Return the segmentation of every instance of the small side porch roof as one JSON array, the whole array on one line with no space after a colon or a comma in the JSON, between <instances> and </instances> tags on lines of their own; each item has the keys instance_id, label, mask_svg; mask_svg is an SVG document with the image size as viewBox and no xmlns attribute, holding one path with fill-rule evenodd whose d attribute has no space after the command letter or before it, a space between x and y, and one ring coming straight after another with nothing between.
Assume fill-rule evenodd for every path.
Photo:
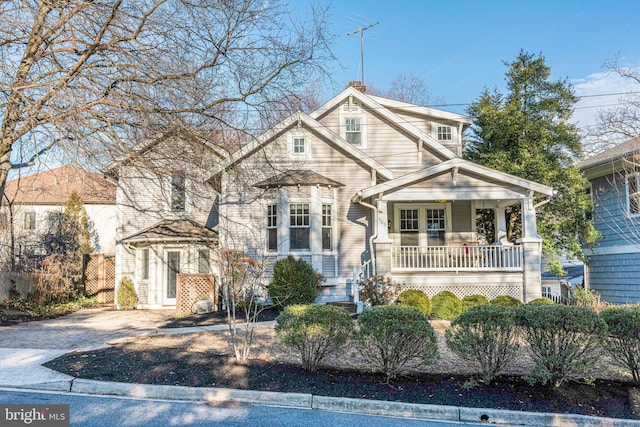
<instances>
[{"instance_id":1,"label":"small side porch roof","mask_svg":"<svg viewBox=\"0 0 640 427\"><path fill-rule=\"evenodd\" d=\"M132 245L148 243L169 242L218 242L218 233L215 231L188 219L176 219L174 220L163 220L141 231L122 239L122 243L132 244Z\"/></svg>"},{"instance_id":2,"label":"small side porch roof","mask_svg":"<svg viewBox=\"0 0 640 427\"><path fill-rule=\"evenodd\" d=\"M510 187L516 186L521 188L534 197L539 197L550 196L554 193L551 187L518 177L483 166L474 163L463 159L456 158L451 160L446 161L437 165L428 167L408 174L361 190L352 197L352 202L356 203L365 199L381 194L390 193L401 189L416 183L430 179L448 172L451 173L453 185L455 185L458 173L465 172L472 174L480 179L496 183L503 184ZM509 191L513 198L525 198L521 195L517 195L514 191Z\"/></svg>"}]
</instances>

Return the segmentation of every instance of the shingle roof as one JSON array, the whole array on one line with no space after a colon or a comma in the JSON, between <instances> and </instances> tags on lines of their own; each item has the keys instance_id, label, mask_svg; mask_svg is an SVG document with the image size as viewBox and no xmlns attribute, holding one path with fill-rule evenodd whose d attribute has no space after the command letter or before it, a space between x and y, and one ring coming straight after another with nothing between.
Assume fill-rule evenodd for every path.
<instances>
[{"instance_id":1,"label":"shingle roof","mask_svg":"<svg viewBox=\"0 0 640 427\"><path fill-rule=\"evenodd\" d=\"M116 185L99 173L93 172L71 165L66 165L61 167L11 180L6 183L5 194L13 203L22 204L62 204L66 202L72 192L76 192L85 204L116 204Z\"/></svg>"},{"instance_id":2,"label":"shingle roof","mask_svg":"<svg viewBox=\"0 0 640 427\"><path fill-rule=\"evenodd\" d=\"M218 233L192 220L186 219L180 219L178 220L163 220L139 232L125 238L121 240L126 243L138 243L164 241L217 241L218 237Z\"/></svg>"},{"instance_id":3,"label":"shingle roof","mask_svg":"<svg viewBox=\"0 0 640 427\"><path fill-rule=\"evenodd\" d=\"M640 137L635 137L606 150L603 151L577 164L578 168L583 170L602 164L627 156L636 153L640 151Z\"/></svg>"},{"instance_id":4,"label":"shingle roof","mask_svg":"<svg viewBox=\"0 0 640 427\"><path fill-rule=\"evenodd\" d=\"M271 188L276 187L301 185L305 186L314 185L319 185L335 187L341 187L345 185L312 171L308 170L293 170L291 171L287 171L264 180L254 185L255 187L262 188Z\"/></svg>"}]
</instances>

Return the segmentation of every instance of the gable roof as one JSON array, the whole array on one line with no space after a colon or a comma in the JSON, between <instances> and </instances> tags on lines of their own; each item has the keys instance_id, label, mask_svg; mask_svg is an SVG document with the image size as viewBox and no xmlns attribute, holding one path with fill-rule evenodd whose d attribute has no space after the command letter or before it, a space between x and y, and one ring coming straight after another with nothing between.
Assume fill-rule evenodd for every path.
<instances>
[{"instance_id":1,"label":"gable roof","mask_svg":"<svg viewBox=\"0 0 640 427\"><path fill-rule=\"evenodd\" d=\"M254 185L254 187L263 188L270 188L286 186L310 186L317 185L333 187L342 187L344 184L326 177L310 170L290 170L268 178Z\"/></svg>"},{"instance_id":2,"label":"gable roof","mask_svg":"<svg viewBox=\"0 0 640 427\"><path fill-rule=\"evenodd\" d=\"M104 175L69 164L64 166L7 181L5 188L5 193L12 202L17 204L54 205L64 204L73 192L77 193L85 204L116 204L116 185L107 179Z\"/></svg>"},{"instance_id":3,"label":"gable roof","mask_svg":"<svg viewBox=\"0 0 640 427\"><path fill-rule=\"evenodd\" d=\"M250 143L244 146L219 163L207 173L207 179L209 179L231 166L254 153L291 127L298 124L307 126L324 138L333 147L346 152L354 159L363 163L372 169L377 171L380 175L387 179L393 178L393 172L383 165L327 128L305 113L298 111L281 122L268 131L264 133Z\"/></svg>"},{"instance_id":4,"label":"gable roof","mask_svg":"<svg viewBox=\"0 0 640 427\"><path fill-rule=\"evenodd\" d=\"M547 186L473 163L467 160L457 158L429 167L420 170L374 186L366 188L358 192L352 199L354 203L377 194L395 190L402 187L433 177L450 170L462 170L476 174L487 179L494 180L499 182L511 184L527 189L539 194L549 196L553 194L553 189Z\"/></svg>"},{"instance_id":5,"label":"gable roof","mask_svg":"<svg viewBox=\"0 0 640 427\"><path fill-rule=\"evenodd\" d=\"M447 148L430 135L424 132L412 124L408 122L378 102L378 100L383 99L389 106L394 101L383 98L367 95L352 87L347 87L346 89L309 115L314 119L320 118L344 102L345 99L352 97L358 100L369 109L374 111L390 122L404 130L415 137L416 141L421 140L425 146L445 160L453 159L460 157L455 153ZM401 103L397 103L406 109L412 104Z\"/></svg>"},{"instance_id":6,"label":"gable roof","mask_svg":"<svg viewBox=\"0 0 640 427\"><path fill-rule=\"evenodd\" d=\"M630 139L615 146L601 152L587 159L577 163L577 167L583 171L606 165L611 164L620 159L640 152L640 136Z\"/></svg>"},{"instance_id":7,"label":"gable roof","mask_svg":"<svg viewBox=\"0 0 640 427\"><path fill-rule=\"evenodd\" d=\"M217 241L218 237L218 233L192 220L186 219L177 219L175 220L163 220L141 231L121 239L125 243L148 243L166 241L196 241L200 242L209 241Z\"/></svg>"}]
</instances>

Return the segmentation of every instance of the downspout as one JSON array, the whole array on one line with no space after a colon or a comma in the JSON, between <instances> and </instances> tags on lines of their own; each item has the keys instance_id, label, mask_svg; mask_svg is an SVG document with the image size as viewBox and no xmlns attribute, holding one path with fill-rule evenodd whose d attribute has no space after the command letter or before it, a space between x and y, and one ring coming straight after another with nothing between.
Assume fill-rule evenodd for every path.
<instances>
[{"instance_id":1,"label":"downspout","mask_svg":"<svg viewBox=\"0 0 640 427\"><path fill-rule=\"evenodd\" d=\"M376 273L376 267L375 252L373 246L373 240L377 238L378 232L377 228L378 218L378 212L377 207L363 201L359 194L358 199L358 203L364 206L373 210L374 216L374 221L373 219L374 227L374 231L372 235L369 239L369 248L371 256L372 270L372 274L375 275Z\"/></svg>"}]
</instances>

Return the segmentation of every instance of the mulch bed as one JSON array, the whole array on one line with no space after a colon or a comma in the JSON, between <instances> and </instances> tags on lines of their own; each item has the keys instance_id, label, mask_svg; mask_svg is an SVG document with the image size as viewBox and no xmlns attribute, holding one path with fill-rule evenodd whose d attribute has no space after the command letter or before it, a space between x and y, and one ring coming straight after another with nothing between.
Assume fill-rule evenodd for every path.
<instances>
[{"instance_id":1,"label":"mulch bed","mask_svg":"<svg viewBox=\"0 0 640 427\"><path fill-rule=\"evenodd\" d=\"M619 418L635 418L629 398L630 383L616 379L596 381L592 384L568 383L559 388L528 385L520 375L512 374L500 377L489 386L478 384L468 387L468 376L443 372L414 373L394 379L388 385L384 376L367 370L357 363L345 362L348 357L330 361L316 373L305 372L290 354L283 353L274 340L273 328L258 331L258 348L263 348L247 363L237 363L228 350L224 340L224 334L208 332L186 336L158 336L139 338L96 351L71 353L44 364L49 368L80 378L119 382L261 390L270 391L311 393L317 395L474 407L562 413L570 413ZM444 370L457 371L445 365Z\"/></svg>"},{"instance_id":2,"label":"mulch bed","mask_svg":"<svg viewBox=\"0 0 640 427\"><path fill-rule=\"evenodd\" d=\"M161 328L177 328L201 326L223 325L227 324L227 314L226 310L222 310L203 314L196 314L172 319ZM271 321L276 319L279 313L274 307L260 311L258 314L257 321ZM246 318L244 311L239 311L236 313L236 317L240 323Z\"/></svg>"}]
</instances>

